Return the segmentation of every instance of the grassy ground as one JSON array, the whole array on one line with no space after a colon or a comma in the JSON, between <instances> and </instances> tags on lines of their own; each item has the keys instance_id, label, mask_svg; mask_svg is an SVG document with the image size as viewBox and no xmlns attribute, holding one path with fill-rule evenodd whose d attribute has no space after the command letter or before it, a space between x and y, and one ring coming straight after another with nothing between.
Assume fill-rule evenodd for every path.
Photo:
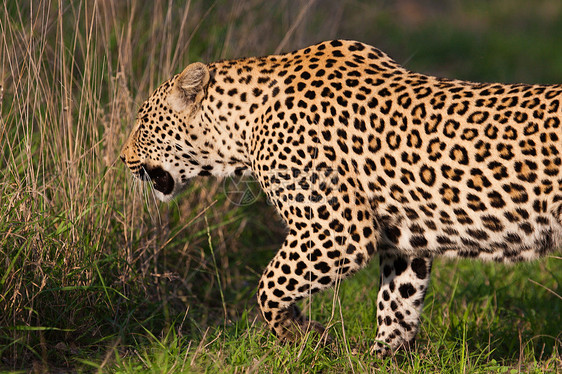
<instances>
[{"instance_id":1,"label":"grassy ground","mask_svg":"<svg viewBox=\"0 0 562 374\"><path fill-rule=\"evenodd\" d=\"M55 1L3 2L0 9L0 355L0 370L50 372L355 372L552 372L561 371L562 315L560 257L510 267L464 261L436 262L416 350L381 362L366 353L374 338L378 271L376 263L332 292L319 295L303 306L314 318L328 324L337 343L319 348L312 337L297 345L279 346L260 322L254 296L260 273L282 241L283 229L262 196L251 205L237 207L225 193L224 181L198 180L174 203L162 206L132 181L124 167L117 162L118 151L133 122L137 108L157 85L191 61L264 54L297 48L322 40L338 37L358 39L380 47L413 70L463 79L511 82L560 82L562 77L562 49L558 48L562 27L562 4L556 0L526 1L442 1L437 8L432 1L277 1L244 0L228 1Z\"/></svg>"}]
</instances>

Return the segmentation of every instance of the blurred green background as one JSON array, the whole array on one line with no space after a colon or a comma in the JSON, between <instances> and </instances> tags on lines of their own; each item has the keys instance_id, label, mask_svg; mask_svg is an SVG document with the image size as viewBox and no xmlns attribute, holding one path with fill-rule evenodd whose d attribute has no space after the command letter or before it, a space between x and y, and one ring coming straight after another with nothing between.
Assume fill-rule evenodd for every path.
<instances>
[{"instance_id":1,"label":"blurred green background","mask_svg":"<svg viewBox=\"0 0 562 374\"><path fill-rule=\"evenodd\" d=\"M384 50L398 62L410 69L437 75L479 81L554 83L561 81L562 53L558 47L562 39L562 3L555 0L476 0L472 1L450 0L402 0L372 1L350 0L317 0L249 1L206 1L201 3L202 10L215 6L201 22L194 43L198 48L189 56L211 60L292 50L325 40L339 38L359 40Z\"/></svg>"}]
</instances>

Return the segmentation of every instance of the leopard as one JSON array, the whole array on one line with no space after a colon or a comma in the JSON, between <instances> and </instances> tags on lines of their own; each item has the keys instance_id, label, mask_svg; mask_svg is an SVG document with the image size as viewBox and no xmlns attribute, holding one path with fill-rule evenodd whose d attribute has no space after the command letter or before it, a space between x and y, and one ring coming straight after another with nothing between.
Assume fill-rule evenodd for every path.
<instances>
[{"instance_id":1,"label":"leopard","mask_svg":"<svg viewBox=\"0 0 562 374\"><path fill-rule=\"evenodd\" d=\"M480 83L437 77L410 71L373 46L350 40L332 40L284 54L244 58L207 63L195 62L162 84L140 107L132 132L124 144L120 156L135 177L147 182L159 200L170 201L196 176L247 176L255 179L287 227L283 244L263 272L257 290L257 302L262 316L273 334L282 341L294 341L310 331L327 336L323 325L306 317L295 303L320 291L337 286L342 280L364 268L376 254L380 261L380 282L376 302L376 332L370 353L382 357L414 346L434 257L466 258L505 263L533 260L559 249L562 235L561 109L562 85Z\"/></svg>"}]
</instances>

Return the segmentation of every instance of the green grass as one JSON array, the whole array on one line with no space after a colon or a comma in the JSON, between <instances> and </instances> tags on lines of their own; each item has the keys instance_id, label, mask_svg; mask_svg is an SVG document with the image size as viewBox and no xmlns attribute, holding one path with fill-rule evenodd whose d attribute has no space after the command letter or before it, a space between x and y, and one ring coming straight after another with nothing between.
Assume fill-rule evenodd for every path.
<instances>
[{"instance_id":1,"label":"green grass","mask_svg":"<svg viewBox=\"0 0 562 374\"><path fill-rule=\"evenodd\" d=\"M5 1L0 7L0 308L0 370L46 372L424 372L556 372L561 370L561 258L553 257L535 263L507 266L465 261L436 261L415 351L381 361L367 354L374 339L378 271L376 262L333 292L315 296L303 306L313 318L329 325L335 343L326 347L318 346L313 337L294 345L279 345L258 317L255 293L260 274L283 240L284 229L263 196L251 206L237 207L226 198L222 181L197 179L179 200L167 205L158 204L136 184L116 158L141 102L165 79L192 61L267 54L279 49L289 50L334 37L359 39L382 48L412 70L465 79L512 82L561 82L562 50L557 46L562 29L562 7L557 0L539 0L531 6L523 0L458 2L383 2L323 0L319 2L234 0L166 2L36 1Z\"/></svg>"},{"instance_id":2,"label":"green grass","mask_svg":"<svg viewBox=\"0 0 562 374\"><path fill-rule=\"evenodd\" d=\"M157 338L151 335L141 345L135 344L127 354L115 352L115 360L109 372L162 371L162 368L212 372L233 371L268 372L365 372L373 370L384 372L498 372L555 372L560 369L559 344L560 303L548 303L543 300L553 300L545 289L529 282L530 275L551 274L559 265L560 260L552 259L540 264L518 265L513 269L477 263L469 267L467 261L438 263L432 287L427 296L423 322L416 352L401 354L383 361L375 359L367 353L374 339L373 317L376 311L375 301L378 272L376 266L371 266L356 277L342 284L335 295L333 291L313 298L310 311L317 320L330 321L330 332L337 342L329 346L318 346L313 337L294 345L279 345L257 320L255 307L247 306L249 312L243 311L236 321L199 332L196 338L181 336L182 325L190 316L184 316L167 329L165 336ZM547 281L555 285L560 279ZM100 363L90 363L96 368Z\"/></svg>"}]
</instances>

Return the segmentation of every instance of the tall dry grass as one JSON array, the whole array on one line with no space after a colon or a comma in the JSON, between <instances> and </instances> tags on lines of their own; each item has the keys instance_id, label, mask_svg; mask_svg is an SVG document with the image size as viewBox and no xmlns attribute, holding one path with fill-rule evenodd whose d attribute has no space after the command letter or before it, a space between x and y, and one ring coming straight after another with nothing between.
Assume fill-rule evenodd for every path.
<instances>
[{"instance_id":1,"label":"tall dry grass","mask_svg":"<svg viewBox=\"0 0 562 374\"><path fill-rule=\"evenodd\" d=\"M35 362L65 365L69 354L87 346L94 351L132 331L132 319L142 326L144 318L153 322L155 314L164 316L155 326L168 325L167 316L189 308L196 301L217 299L217 282L225 288L235 283L250 289L238 266L228 266L246 249L240 239L242 228L249 223L221 195L221 182L196 181L183 198L170 206L155 205L152 195L134 183L116 156L135 119L137 107L161 82L193 60L209 60L242 55L246 51L269 53L277 47L286 48L302 39L301 26L310 7L307 1L283 1L276 5L258 0L216 1L58 1L3 1L0 12L0 355L3 364L13 368ZM208 247L208 232L215 244L216 263L203 253ZM274 28L280 39L262 37ZM270 17L276 17L282 22L270 23ZM216 265L227 270L217 274ZM202 324L212 316L202 315ZM275 235L262 239L276 241ZM250 269L250 278L259 276Z\"/></svg>"},{"instance_id":2,"label":"tall dry grass","mask_svg":"<svg viewBox=\"0 0 562 374\"><path fill-rule=\"evenodd\" d=\"M28 360L50 361L57 343L61 349L83 343L85 334L98 339L103 338L100 330L109 330L103 319L120 319L117 301L132 297L158 297L160 254L170 235L168 209L145 203L142 193L132 191L130 179L116 161L120 146L135 116L137 106L159 82L168 77L184 59L179 57L186 49L188 32L176 33L178 18L170 19L171 8L161 1L146 5L141 2L84 1L76 2L35 1L29 2L3 2L0 18L0 52L2 87L0 134L0 214L2 218L0 225L0 354L10 366ZM211 201L203 193L189 197L179 210L189 219L188 206L199 210ZM199 13L187 4L181 18L180 31L189 15L198 19ZM190 262L187 246L180 261Z\"/></svg>"}]
</instances>

